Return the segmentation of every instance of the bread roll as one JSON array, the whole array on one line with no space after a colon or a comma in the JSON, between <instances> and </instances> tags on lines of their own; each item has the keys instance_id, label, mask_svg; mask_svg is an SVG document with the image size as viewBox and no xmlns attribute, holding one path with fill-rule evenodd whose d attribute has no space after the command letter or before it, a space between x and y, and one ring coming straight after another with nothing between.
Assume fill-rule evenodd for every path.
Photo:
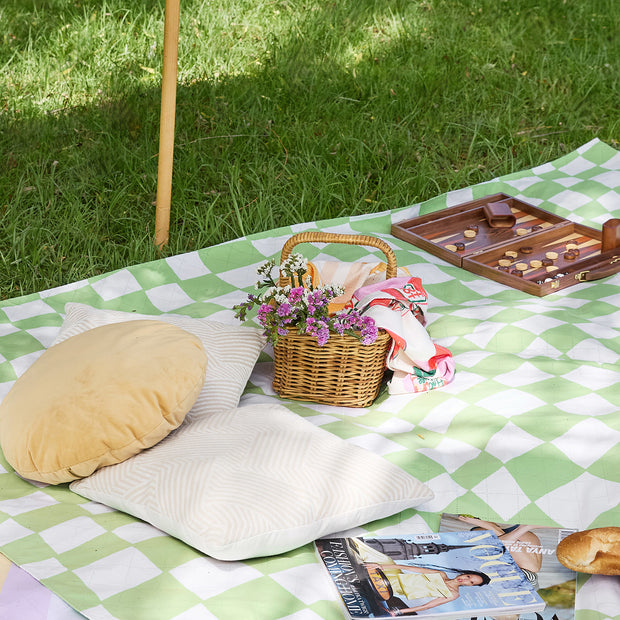
<instances>
[{"instance_id":1,"label":"bread roll","mask_svg":"<svg viewBox=\"0 0 620 620\"><path fill-rule=\"evenodd\" d=\"M557 545L557 558L563 565L572 570L585 573L609 575L620 575L620 527L602 527L570 534Z\"/></svg>"}]
</instances>

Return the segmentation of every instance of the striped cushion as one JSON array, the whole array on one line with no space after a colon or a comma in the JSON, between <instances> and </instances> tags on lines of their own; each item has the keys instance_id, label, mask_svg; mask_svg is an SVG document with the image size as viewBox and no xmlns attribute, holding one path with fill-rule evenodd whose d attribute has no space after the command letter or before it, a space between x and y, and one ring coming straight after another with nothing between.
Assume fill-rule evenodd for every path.
<instances>
[{"instance_id":1,"label":"striped cushion","mask_svg":"<svg viewBox=\"0 0 620 620\"><path fill-rule=\"evenodd\" d=\"M118 311L97 309L79 303L67 303L65 307L66 317L54 344L60 343L68 338L93 328L113 323L146 319L155 319L177 326L198 337L201 341L209 361L204 385L194 405L188 414L188 419L194 419L203 415L236 407L259 355L265 343L261 330L251 327L233 326L206 319L197 319L176 315L148 315Z\"/></svg>"}]
</instances>

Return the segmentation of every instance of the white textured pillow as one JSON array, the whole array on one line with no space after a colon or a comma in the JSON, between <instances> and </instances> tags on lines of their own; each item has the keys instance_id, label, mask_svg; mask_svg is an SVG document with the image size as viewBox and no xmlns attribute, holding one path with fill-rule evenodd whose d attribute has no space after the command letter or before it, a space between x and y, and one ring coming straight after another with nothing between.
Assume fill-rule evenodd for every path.
<instances>
[{"instance_id":1,"label":"white textured pillow","mask_svg":"<svg viewBox=\"0 0 620 620\"><path fill-rule=\"evenodd\" d=\"M83 304L67 303L65 307L65 320L53 344L57 344L73 336L93 328L109 324L134 320L155 319L177 326L198 337L202 343L208 359L205 383L194 405L188 414L186 419L192 419L208 413L230 409L236 407L266 340L260 329L249 327L233 326L207 319L197 319L175 315L148 315L118 311L97 309Z\"/></svg>"},{"instance_id":2,"label":"white textured pillow","mask_svg":"<svg viewBox=\"0 0 620 620\"><path fill-rule=\"evenodd\" d=\"M238 560L281 553L299 547L320 537L386 517L431 499L434 495L429 488L389 461L317 427L278 404L259 404L222 412L184 423L156 446L122 463L104 468L87 478L71 483L70 488L80 495L129 513L158 527L210 556L223 560Z\"/></svg>"}]
</instances>

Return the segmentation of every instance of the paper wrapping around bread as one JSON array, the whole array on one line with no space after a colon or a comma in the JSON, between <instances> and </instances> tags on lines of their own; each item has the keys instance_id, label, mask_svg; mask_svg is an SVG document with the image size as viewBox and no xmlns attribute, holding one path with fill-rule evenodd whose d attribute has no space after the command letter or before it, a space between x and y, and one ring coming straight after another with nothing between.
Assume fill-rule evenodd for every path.
<instances>
[{"instance_id":1,"label":"paper wrapping around bread","mask_svg":"<svg viewBox=\"0 0 620 620\"><path fill-rule=\"evenodd\" d=\"M574 571L593 574L620 575L620 527L602 527L573 533L561 541L557 547L557 558L565 566Z\"/></svg>"}]
</instances>

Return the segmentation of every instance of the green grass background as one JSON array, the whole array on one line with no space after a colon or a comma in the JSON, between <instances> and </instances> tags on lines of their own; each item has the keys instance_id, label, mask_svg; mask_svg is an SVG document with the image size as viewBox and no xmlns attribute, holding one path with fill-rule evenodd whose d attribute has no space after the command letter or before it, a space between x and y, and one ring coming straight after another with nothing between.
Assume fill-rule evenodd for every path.
<instances>
[{"instance_id":1,"label":"green grass background","mask_svg":"<svg viewBox=\"0 0 620 620\"><path fill-rule=\"evenodd\" d=\"M312 0L182 0L175 152L170 242L163 255L181 253L284 224L372 212L406 206L445 192L548 161L596 137L616 147L620 144L620 2L616 0L339 0L331 2ZM163 34L164 0L1 0L0 11L0 297L6 299L159 257L153 243Z\"/></svg>"}]
</instances>

